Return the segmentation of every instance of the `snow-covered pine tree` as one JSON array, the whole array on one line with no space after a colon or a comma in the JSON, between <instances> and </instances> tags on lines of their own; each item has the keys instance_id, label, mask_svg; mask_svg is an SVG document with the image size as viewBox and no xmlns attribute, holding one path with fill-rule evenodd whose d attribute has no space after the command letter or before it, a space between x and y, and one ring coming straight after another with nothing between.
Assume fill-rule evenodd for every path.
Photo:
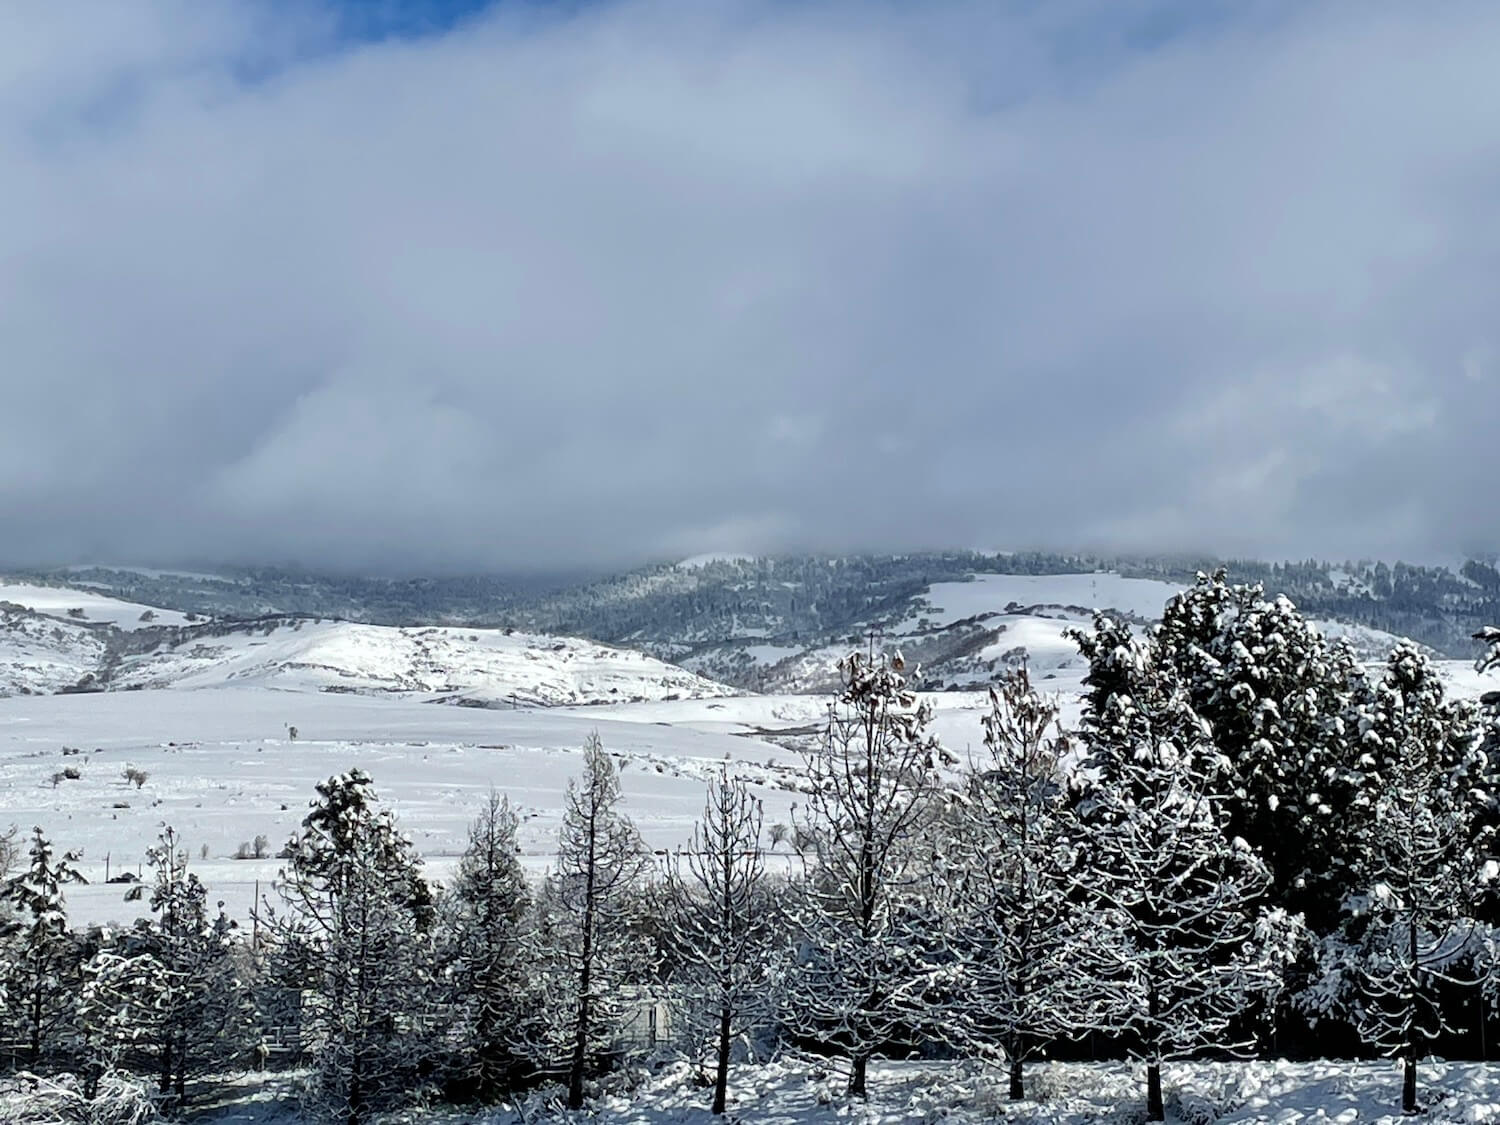
<instances>
[{"instance_id":1,"label":"snow-covered pine tree","mask_svg":"<svg viewBox=\"0 0 1500 1125\"><path fill-rule=\"evenodd\" d=\"M848 1093L864 1098L869 1059L898 1032L910 1030L929 1014L923 993L930 969L910 931L920 924L908 908L916 897L921 868L929 854L928 828L937 809L941 766L948 758L928 729L932 711L906 684L903 659L852 654L839 663L843 689L832 702L823 745L807 754L808 800L797 826L813 841L813 865L793 921L804 945L784 991L787 1023L796 1034L847 1050L851 1065Z\"/></svg>"},{"instance_id":2,"label":"snow-covered pine tree","mask_svg":"<svg viewBox=\"0 0 1500 1125\"><path fill-rule=\"evenodd\" d=\"M1353 867L1354 884L1345 904L1346 931L1324 943L1329 968L1325 989L1311 998L1328 1010L1343 996L1367 1040L1403 1060L1403 1113L1416 1112L1417 1068L1425 1043L1447 1029L1437 993L1440 983L1475 984L1467 965L1475 951L1475 906L1485 890L1484 834L1475 829L1490 797L1482 787L1481 725L1471 706L1447 699L1436 669L1413 645L1401 644L1392 653L1376 690L1368 724L1360 739L1363 789L1346 814L1362 823L1364 846Z\"/></svg>"},{"instance_id":3,"label":"snow-covered pine tree","mask_svg":"<svg viewBox=\"0 0 1500 1125\"><path fill-rule=\"evenodd\" d=\"M380 808L370 777L357 768L321 783L299 833L287 845L288 862L277 882L286 910L267 922L286 953L282 963L300 969L300 979L288 983L304 990L303 1026L316 1042L314 1103L328 1118L359 1125L412 1090L428 1051L427 1018L432 993L429 937L433 900L410 842L399 832L391 810Z\"/></svg>"},{"instance_id":4,"label":"snow-covered pine tree","mask_svg":"<svg viewBox=\"0 0 1500 1125\"><path fill-rule=\"evenodd\" d=\"M1059 722L1059 703L1039 695L1023 666L989 689L990 711L982 718L985 758L973 763L933 865L953 969L946 988L949 1035L961 1045L987 1054L999 1048L1008 1063L1011 1099L1024 1097L1023 1066L1059 1035L1091 1023L1093 989L1086 968L1094 933L1071 895L1081 861L1082 836L1063 771L1070 743Z\"/></svg>"},{"instance_id":5,"label":"snow-covered pine tree","mask_svg":"<svg viewBox=\"0 0 1500 1125\"><path fill-rule=\"evenodd\" d=\"M1500 833L1500 690L1490 690L1481 695L1479 702L1485 718L1485 735L1482 749L1485 756L1486 779L1489 798L1488 807L1480 819L1480 826ZM1474 633L1474 639L1485 645L1485 652L1476 660L1475 669L1482 674L1500 668L1500 627L1489 626ZM1485 917L1492 923L1500 922L1500 889L1493 889L1485 906Z\"/></svg>"},{"instance_id":6,"label":"snow-covered pine tree","mask_svg":"<svg viewBox=\"0 0 1500 1125\"><path fill-rule=\"evenodd\" d=\"M1244 838L1269 867L1272 879L1271 901L1292 913L1302 913L1323 933L1334 924L1345 888L1355 826L1344 814L1356 785L1354 737L1368 689L1361 669L1346 643L1328 643L1287 598L1266 599L1261 585L1232 585L1221 569L1169 601L1155 635L1164 659L1172 665L1194 711L1209 724L1226 773L1219 782L1229 838Z\"/></svg>"},{"instance_id":7,"label":"snow-covered pine tree","mask_svg":"<svg viewBox=\"0 0 1500 1125\"><path fill-rule=\"evenodd\" d=\"M1482 673L1495 668L1500 668L1500 627L1494 626L1486 626L1473 634L1474 639L1486 646L1485 651L1476 662L1476 669Z\"/></svg>"},{"instance_id":8,"label":"snow-covered pine tree","mask_svg":"<svg viewBox=\"0 0 1500 1125\"><path fill-rule=\"evenodd\" d=\"M12 1028L11 1040L22 1043L26 1062L34 1069L48 1055L61 1054L74 1016L82 957L80 945L69 928L63 889L66 884L86 882L75 866L81 856L73 851L57 856L40 827L35 827L29 848L27 864L0 887L0 900L15 912L10 922L9 953L5 967L5 989Z\"/></svg>"},{"instance_id":9,"label":"snow-covered pine tree","mask_svg":"<svg viewBox=\"0 0 1500 1125\"><path fill-rule=\"evenodd\" d=\"M644 940L634 931L635 891L650 871L650 860L634 824L620 810L621 793L617 770L595 732L585 743L582 778L568 784L559 841L558 864L540 887L526 954L540 989L538 1019L523 1029L524 1045L544 1070L567 1073L569 1109L582 1108L587 1076L600 1055L614 1046L629 1002L622 989L649 959Z\"/></svg>"},{"instance_id":10,"label":"snow-covered pine tree","mask_svg":"<svg viewBox=\"0 0 1500 1125\"><path fill-rule=\"evenodd\" d=\"M1154 1121L1165 1119L1160 1075L1163 1063L1209 1047L1225 1047L1228 1030L1256 993L1276 989L1294 927L1284 914L1260 912L1270 881L1266 867L1245 842L1225 836L1222 800L1212 783L1224 770L1205 723L1192 711L1185 689L1153 640L1135 640L1119 623L1099 617L1093 633L1077 637L1084 654L1104 671L1112 690L1089 701L1082 720L1088 748L1083 774L1089 784L1080 806L1095 863L1078 880L1078 891L1098 911L1093 952L1098 967L1096 1004L1110 1013L1105 1028L1129 1036L1147 1067L1147 1116Z\"/></svg>"},{"instance_id":11,"label":"snow-covered pine tree","mask_svg":"<svg viewBox=\"0 0 1500 1125\"><path fill-rule=\"evenodd\" d=\"M695 1009L701 1009L713 1026L715 1067L712 1114L725 1113L732 1038L766 994L767 960L764 946L769 919L761 838L763 815L761 803L751 795L746 784L723 769L710 786L704 815L695 827L687 852L670 857L667 878L672 944L676 952L677 976Z\"/></svg>"},{"instance_id":12,"label":"snow-covered pine tree","mask_svg":"<svg viewBox=\"0 0 1500 1125\"><path fill-rule=\"evenodd\" d=\"M153 1001L169 987L160 960L148 953L126 953L121 945L112 943L97 951L82 967L82 983L77 1000L75 1018L79 1037L84 1095L92 1100L104 1075L115 1069L130 1052L138 1051L143 1041L156 1035L160 1020Z\"/></svg>"},{"instance_id":13,"label":"snow-covered pine tree","mask_svg":"<svg viewBox=\"0 0 1500 1125\"><path fill-rule=\"evenodd\" d=\"M462 856L454 882L443 897L440 908L440 963L445 964L445 980L454 1017L452 1031L460 1079L482 1102L494 1102L527 1068L527 1060L515 1048L515 1028L531 993L529 981L531 970L525 949L532 895L519 859L518 817L506 799L492 792L485 807L470 826L468 845Z\"/></svg>"},{"instance_id":14,"label":"snow-covered pine tree","mask_svg":"<svg viewBox=\"0 0 1500 1125\"><path fill-rule=\"evenodd\" d=\"M156 845L146 854L154 875L149 902L153 919L125 936L129 954L150 956L159 970L147 979L153 988L149 1016L140 1022L135 1041L152 1052L161 1095L172 1094L179 1105L185 1100L188 1076L228 1065L245 1054L253 1016L248 994L238 976L233 938L234 926L220 910L217 917L210 916L205 886L188 868L188 856L172 826L165 826ZM126 894L127 901L142 897L145 885L138 885ZM99 976L100 987L119 976L111 972Z\"/></svg>"}]
</instances>

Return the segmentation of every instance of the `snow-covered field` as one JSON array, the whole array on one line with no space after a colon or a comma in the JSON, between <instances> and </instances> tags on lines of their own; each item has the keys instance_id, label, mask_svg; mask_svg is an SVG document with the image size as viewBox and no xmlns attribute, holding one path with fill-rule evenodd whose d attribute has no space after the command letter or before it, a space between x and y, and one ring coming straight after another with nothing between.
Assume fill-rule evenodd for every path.
<instances>
[{"instance_id":1,"label":"snow-covered field","mask_svg":"<svg viewBox=\"0 0 1500 1125\"><path fill-rule=\"evenodd\" d=\"M440 879L464 844L465 829L492 786L523 809L522 841L528 864L539 870L550 861L565 783L578 770L582 741L595 728L620 760L627 806L652 847L666 849L685 841L701 808L704 781L725 759L765 797L767 824L789 820L802 770L795 748L811 744L826 716L827 694L732 695L723 685L642 654L581 640L466 628L399 628L306 621L194 630L184 643L169 631L145 653L105 642L138 625L143 607L81 591L14 584L0 586L0 598L25 608L0 613L0 695L0 770L0 827L41 825L62 849L81 849L90 884L68 892L78 921L123 918L122 887L102 883L106 875L137 868L163 822L178 829L210 890L241 918L277 873L276 860L236 860L240 845L265 835L274 853L298 824L317 781L356 765L369 772ZM1084 607L1100 603L1150 618L1177 588L1165 583L1086 574L1036 577L986 575L972 582L938 584L886 637L911 646L977 615L1001 632L964 658L966 673L946 680L981 687L1022 649L1039 687L1060 695L1065 723L1077 720L1084 668L1065 629L1088 621ZM935 734L962 759L982 749L983 689L931 693ZM1440 665L1453 693L1470 698L1496 686L1462 661ZM109 664L110 692L56 695ZM808 654L828 677L847 645ZM148 774L139 789L123 777L128 766ZM82 607L89 622L66 614Z\"/></svg>"},{"instance_id":2,"label":"snow-covered field","mask_svg":"<svg viewBox=\"0 0 1500 1125\"><path fill-rule=\"evenodd\" d=\"M705 782L725 760L763 796L768 824L787 818L800 763L796 755L763 741L697 727L618 719L599 708L572 713L548 709L484 710L389 698L233 687L11 698L0 702L0 824L40 825L61 848L84 850L82 869L93 885L68 890L69 907L80 922L119 919L135 912L119 903L125 888L102 884L107 856L112 873L136 868L164 822L177 828L202 879L239 916L247 915L256 879L268 884L278 864L233 859L240 845L264 834L277 850L299 823L317 782L356 765L368 772L438 876L463 847L466 829L492 786L523 809L522 844L533 867L544 868L553 850L566 782L578 772L584 738L596 729L621 766L625 806L652 848L669 848L686 840L702 807ZM127 766L147 771L147 781L139 789L122 776ZM71 767L82 777L52 782L53 775Z\"/></svg>"},{"instance_id":3,"label":"snow-covered field","mask_svg":"<svg viewBox=\"0 0 1500 1125\"><path fill-rule=\"evenodd\" d=\"M1009 1104L1005 1076L995 1069L960 1063L884 1063L871 1067L869 1103L856 1104L842 1094L843 1069L835 1062L825 1067L802 1064L739 1068L732 1111L742 1120L775 1125L841 1121L883 1125L911 1122L988 1122L1003 1120L1021 1125L1082 1125L1087 1122L1134 1122L1144 1120L1144 1079L1138 1068L1125 1064L1044 1063L1033 1068L1028 1101ZM1185 1063L1163 1069L1168 1120L1193 1125L1246 1125L1253 1122L1399 1122L1400 1072L1392 1064L1332 1062L1304 1063ZM1500 1122L1500 1083L1483 1064L1435 1064L1425 1067L1427 1122ZM635 1092L604 1099L596 1121L635 1125L702 1120L703 1091L693 1088L682 1068L671 1068Z\"/></svg>"},{"instance_id":4,"label":"snow-covered field","mask_svg":"<svg viewBox=\"0 0 1500 1125\"><path fill-rule=\"evenodd\" d=\"M847 1073L837 1060L790 1058L771 1063L738 1065L732 1069L727 1121L775 1125L901 1125L944 1121L960 1125L1005 1121L1017 1125L1133 1125L1144 1120L1144 1080L1139 1068L1126 1063L1041 1063L1028 1068L1028 1098L1020 1103L1008 1102L1005 1074L980 1064L890 1061L871 1064L868 1102L851 1100L842 1092ZM1180 1125L1250 1125L1254 1123L1349 1123L1391 1125L1408 1120L1399 1113L1400 1071L1390 1062L1305 1062L1180 1063L1163 1068L1167 1119ZM602 1125L664 1125L715 1120L706 1112L709 1092L698 1086L685 1063L669 1063L652 1074L609 1080L587 1116ZM1484 1064L1431 1061L1420 1068L1419 1100L1426 1110L1420 1120L1438 1125L1500 1122L1500 1079ZM288 1077L248 1075L224 1095L220 1106L197 1119L204 1122L302 1125ZM437 1107L392 1114L388 1120L432 1125L505 1125L574 1118L549 1106L553 1092L544 1090L517 1106L475 1112Z\"/></svg>"}]
</instances>

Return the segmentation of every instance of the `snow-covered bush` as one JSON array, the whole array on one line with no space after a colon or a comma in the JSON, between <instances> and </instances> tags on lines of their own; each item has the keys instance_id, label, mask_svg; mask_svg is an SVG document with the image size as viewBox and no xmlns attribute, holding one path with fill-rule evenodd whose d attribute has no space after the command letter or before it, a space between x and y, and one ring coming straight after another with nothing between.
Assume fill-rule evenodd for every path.
<instances>
[{"instance_id":1,"label":"snow-covered bush","mask_svg":"<svg viewBox=\"0 0 1500 1125\"><path fill-rule=\"evenodd\" d=\"M84 1084L75 1075L65 1073L49 1078L24 1072L0 1081L0 1125L149 1125L159 1118L157 1106L147 1083L131 1075L111 1070L99 1077L92 1097L85 1095Z\"/></svg>"}]
</instances>

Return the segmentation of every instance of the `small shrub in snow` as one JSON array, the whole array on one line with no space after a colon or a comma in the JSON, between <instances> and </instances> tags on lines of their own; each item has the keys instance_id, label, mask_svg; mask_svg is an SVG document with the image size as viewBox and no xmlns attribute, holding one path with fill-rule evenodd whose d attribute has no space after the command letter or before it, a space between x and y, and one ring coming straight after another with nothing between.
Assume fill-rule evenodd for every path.
<instances>
[{"instance_id":1,"label":"small shrub in snow","mask_svg":"<svg viewBox=\"0 0 1500 1125\"><path fill-rule=\"evenodd\" d=\"M133 1076L109 1070L98 1079L93 1097L86 1096L81 1081L71 1073L45 1078L23 1072L0 1083L0 1125L147 1125L158 1120L157 1106L146 1084Z\"/></svg>"}]
</instances>

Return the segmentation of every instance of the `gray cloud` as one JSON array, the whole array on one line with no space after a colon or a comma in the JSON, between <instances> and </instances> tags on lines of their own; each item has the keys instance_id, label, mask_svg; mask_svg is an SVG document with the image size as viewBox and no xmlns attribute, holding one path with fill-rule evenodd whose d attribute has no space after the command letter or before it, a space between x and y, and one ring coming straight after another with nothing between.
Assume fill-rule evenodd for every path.
<instances>
[{"instance_id":1,"label":"gray cloud","mask_svg":"<svg viewBox=\"0 0 1500 1125\"><path fill-rule=\"evenodd\" d=\"M365 568L613 565L702 550L1052 544L1287 554L1432 556L1500 544L1500 507L1485 503L1487 455L1500 420L1499 117L1500 10L1490 4L1234 6L625 2L554 15L501 10L440 37L362 45L338 43L331 20L257 7L164 1L0 8L0 388L9 425L0 453L0 519L10 560L272 559Z\"/></svg>"}]
</instances>

